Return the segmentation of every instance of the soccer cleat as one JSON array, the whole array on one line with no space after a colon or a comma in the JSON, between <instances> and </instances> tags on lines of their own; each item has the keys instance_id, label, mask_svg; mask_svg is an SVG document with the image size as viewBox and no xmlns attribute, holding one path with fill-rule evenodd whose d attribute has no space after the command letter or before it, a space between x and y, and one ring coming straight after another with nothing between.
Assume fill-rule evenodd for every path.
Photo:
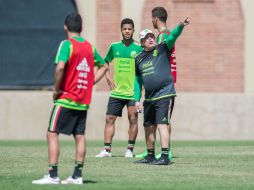
<instances>
[{"instance_id":1,"label":"soccer cleat","mask_svg":"<svg viewBox=\"0 0 254 190\"><path fill-rule=\"evenodd\" d=\"M62 181L61 180L61 184L73 184L82 185L83 184L83 180L82 177L79 177L75 179L71 177L73 176L71 176L66 179Z\"/></svg>"},{"instance_id":2,"label":"soccer cleat","mask_svg":"<svg viewBox=\"0 0 254 190\"><path fill-rule=\"evenodd\" d=\"M134 156L137 158L145 158L148 154L148 152L146 150L144 153Z\"/></svg>"},{"instance_id":3,"label":"soccer cleat","mask_svg":"<svg viewBox=\"0 0 254 190\"><path fill-rule=\"evenodd\" d=\"M171 162L168 158L164 159L165 158L161 157L157 160L155 159L154 161L150 162L149 163L149 164L154 165L170 165L171 163Z\"/></svg>"},{"instance_id":4,"label":"soccer cleat","mask_svg":"<svg viewBox=\"0 0 254 190\"><path fill-rule=\"evenodd\" d=\"M169 151L168 154L168 158L171 162L172 161L173 155L172 156L172 151ZM160 158L162 153L160 153L155 156L157 160L158 159Z\"/></svg>"},{"instance_id":5,"label":"soccer cleat","mask_svg":"<svg viewBox=\"0 0 254 190\"><path fill-rule=\"evenodd\" d=\"M168 153L168 157L171 162L173 158L173 156L172 151L169 151Z\"/></svg>"},{"instance_id":6,"label":"soccer cleat","mask_svg":"<svg viewBox=\"0 0 254 190\"><path fill-rule=\"evenodd\" d=\"M134 163L148 164L156 160L157 159L153 156L146 156L146 157L140 160L134 161Z\"/></svg>"},{"instance_id":7,"label":"soccer cleat","mask_svg":"<svg viewBox=\"0 0 254 190\"><path fill-rule=\"evenodd\" d=\"M37 184L41 185L46 184L60 184L60 180L59 177L53 178L51 178L49 174L47 175L46 175L42 178L37 180L33 180L32 183L33 184Z\"/></svg>"},{"instance_id":8,"label":"soccer cleat","mask_svg":"<svg viewBox=\"0 0 254 190\"><path fill-rule=\"evenodd\" d=\"M103 150L98 154L94 157L97 157L99 158L104 157L112 157L112 156L111 152L109 152L104 149L105 150Z\"/></svg>"},{"instance_id":9,"label":"soccer cleat","mask_svg":"<svg viewBox=\"0 0 254 190\"><path fill-rule=\"evenodd\" d=\"M128 148L125 154L125 157L128 158L134 157L133 152L130 150Z\"/></svg>"}]
</instances>

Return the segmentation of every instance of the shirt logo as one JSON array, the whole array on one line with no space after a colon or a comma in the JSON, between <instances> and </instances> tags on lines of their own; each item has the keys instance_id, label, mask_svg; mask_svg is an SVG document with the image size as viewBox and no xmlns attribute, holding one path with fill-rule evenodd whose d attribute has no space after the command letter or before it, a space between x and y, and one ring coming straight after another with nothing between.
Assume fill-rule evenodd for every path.
<instances>
[{"instance_id":1,"label":"shirt logo","mask_svg":"<svg viewBox=\"0 0 254 190\"><path fill-rule=\"evenodd\" d=\"M131 53L131 57L134 58L136 57L137 53L136 51L132 51Z\"/></svg>"},{"instance_id":2,"label":"shirt logo","mask_svg":"<svg viewBox=\"0 0 254 190\"><path fill-rule=\"evenodd\" d=\"M145 68L153 66L153 62L151 61L148 62L143 64L143 68Z\"/></svg>"},{"instance_id":3,"label":"shirt logo","mask_svg":"<svg viewBox=\"0 0 254 190\"><path fill-rule=\"evenodd\" d=\"M118 52L116 52L116 55L120 55L120 53Z\"/></svg>"},{"instance_id":4,"label":"shirt logo","mask_svg":"<svg viewBox=\"0 0 254 190\"><path fill-rule=\"evenodd\" d=\"M155 58L158 54L158 51L155 49L153 53L153 55Z\"/></svg>"},{"instance_id":5,"label":"shirt logo","mask_svg":"<svg viewBox=\"0 0 254 190\"><path fill-rule=\"evenodd\" d=\"M120 73L121 72L129 72L131 68L129 60L120 60L119 63L118 68Z\"/></svg>"},{"instance_id":6,"label":"shirt logo","mask_svg":"<svg viewBox=\"0 0 254 190\"><path fill-rule=\"evenodd\" d=\"M88 81L86 80L87 76L87 73L91 72L90 71L90 67L87 62L86 58L85 58L77 65L76 70L80 72L79 75L79 77L77 81L77 88L80 89L87 89L89 88L85 85L88 85Z\"/></svg>"},{"instance_id":7,"label":"shirt logo","mask_svg":"<svg viewBox=\"0 0 254 190\"><path fill-rule=\"evenodd\" d=\"M82 63L78 63L80 64L76 67L76 70L81 71L90 72L90 68L88 64L87 65L87 61L85 57L81 62Z\"/></svg>"}]
</instances>

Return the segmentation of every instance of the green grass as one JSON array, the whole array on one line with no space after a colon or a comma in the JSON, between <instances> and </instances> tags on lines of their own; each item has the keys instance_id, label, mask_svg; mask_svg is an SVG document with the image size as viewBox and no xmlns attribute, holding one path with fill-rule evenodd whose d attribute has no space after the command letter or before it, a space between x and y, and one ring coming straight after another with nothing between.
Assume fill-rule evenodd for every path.
<instances>
[{"instance_id":1,"label":"green grass","mask_svg":"<svg viewBox=\"0 0 254 190\"><path fill-rule=\"evenodd\" d=\"M173 142L173 164L169 166L156 166L137 164L133 164L134 158L123 158L126 146L126 142L114 142L112 150L114 158L95 158L94 155L98 153L102 147L102 142L92 141L88 141L88 146L87 155L84 168L84 176L87 182L82 186L69 185L67 188L63 185L54 186L50 185L39 186L30 184L32 180L42 177L47 171L47 145L46 141L0 141L0 190L17 190L54 189L69 189L101 190L108 189L112 190L119 189L133 190L136 189L153 189L196 190L200 189L211 190L223 189L238 190L254 189L254 141L222 141L207 141L203 142L199 141ZM59 164L59 174L62 179L71 175L73 169L74 155L74 142L70 141L63 141L61 144L61 150ZM135 153L140 153L145 150L143 142L137 142L135 149Z\"/></svg>"}]
</instances>

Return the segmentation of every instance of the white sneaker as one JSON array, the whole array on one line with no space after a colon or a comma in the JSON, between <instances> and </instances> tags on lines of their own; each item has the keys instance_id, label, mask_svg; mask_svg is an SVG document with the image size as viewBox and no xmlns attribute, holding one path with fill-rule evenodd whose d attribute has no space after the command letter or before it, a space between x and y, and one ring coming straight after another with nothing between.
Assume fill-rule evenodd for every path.
<instances>
[{"instance_id":1,"label":"white sneaker","mask_svg":"<svg viewBox=\"0 0 254 190\"><path fill-rule=\"evenodd\" d=\"M112 156L111 152L107 152L105 149L103 150L98 154L94 157L112 157Z\"/></svg>"},{"instance_id":2,"label":"white sneaker","mask_svg":"<svg viewBox=\"0 0 254 190\"><path fill-rule=\"evenodd\" d=\"M133 152L130 150L128 148L125 154L126 159L127 158L134 157Z\"/></svg>"},{"instance_id":3,"label":"white sneaker","mask_svg":"<svg viewBox=\"0 0 254 190\"><path fill-rule=\"evenodd\" d=\"M84 178L80 177L76 179L72 178L72 176L71 176L66 179L62 181L61 180L61 184L75 184L82 185L83 183L83 179Z\"/></svg>"},{"instance_id":4,"label":"white sneaker","mask_svg":"<svg viewBox=\"0 0 254 190\"><path fill-rule=\"evenodd\" d=\"M36 180L34 180L33 179L32 184L42 184L40 185L45 184L60 184L60 180L59 177L55 178L51 178L49 174L48 175L44 175L44 177L40 179Z\"/></svg>"}]
</instances>

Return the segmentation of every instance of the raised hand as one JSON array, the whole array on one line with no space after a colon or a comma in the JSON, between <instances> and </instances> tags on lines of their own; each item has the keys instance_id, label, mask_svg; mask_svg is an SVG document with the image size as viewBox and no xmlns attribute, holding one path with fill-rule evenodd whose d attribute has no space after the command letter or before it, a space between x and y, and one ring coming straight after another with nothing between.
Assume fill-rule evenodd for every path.
<instances>
[{"instance_id":1,"label":"raised hand","mask_svg":"<svg viewBox=\"0 0 254 190\"><path fill-rule=\"evenodd\" d=\"M180 21L180 25L185 26L190 24L190 20L189 17L186 17Z\"/></svg>"}]
</instances>

